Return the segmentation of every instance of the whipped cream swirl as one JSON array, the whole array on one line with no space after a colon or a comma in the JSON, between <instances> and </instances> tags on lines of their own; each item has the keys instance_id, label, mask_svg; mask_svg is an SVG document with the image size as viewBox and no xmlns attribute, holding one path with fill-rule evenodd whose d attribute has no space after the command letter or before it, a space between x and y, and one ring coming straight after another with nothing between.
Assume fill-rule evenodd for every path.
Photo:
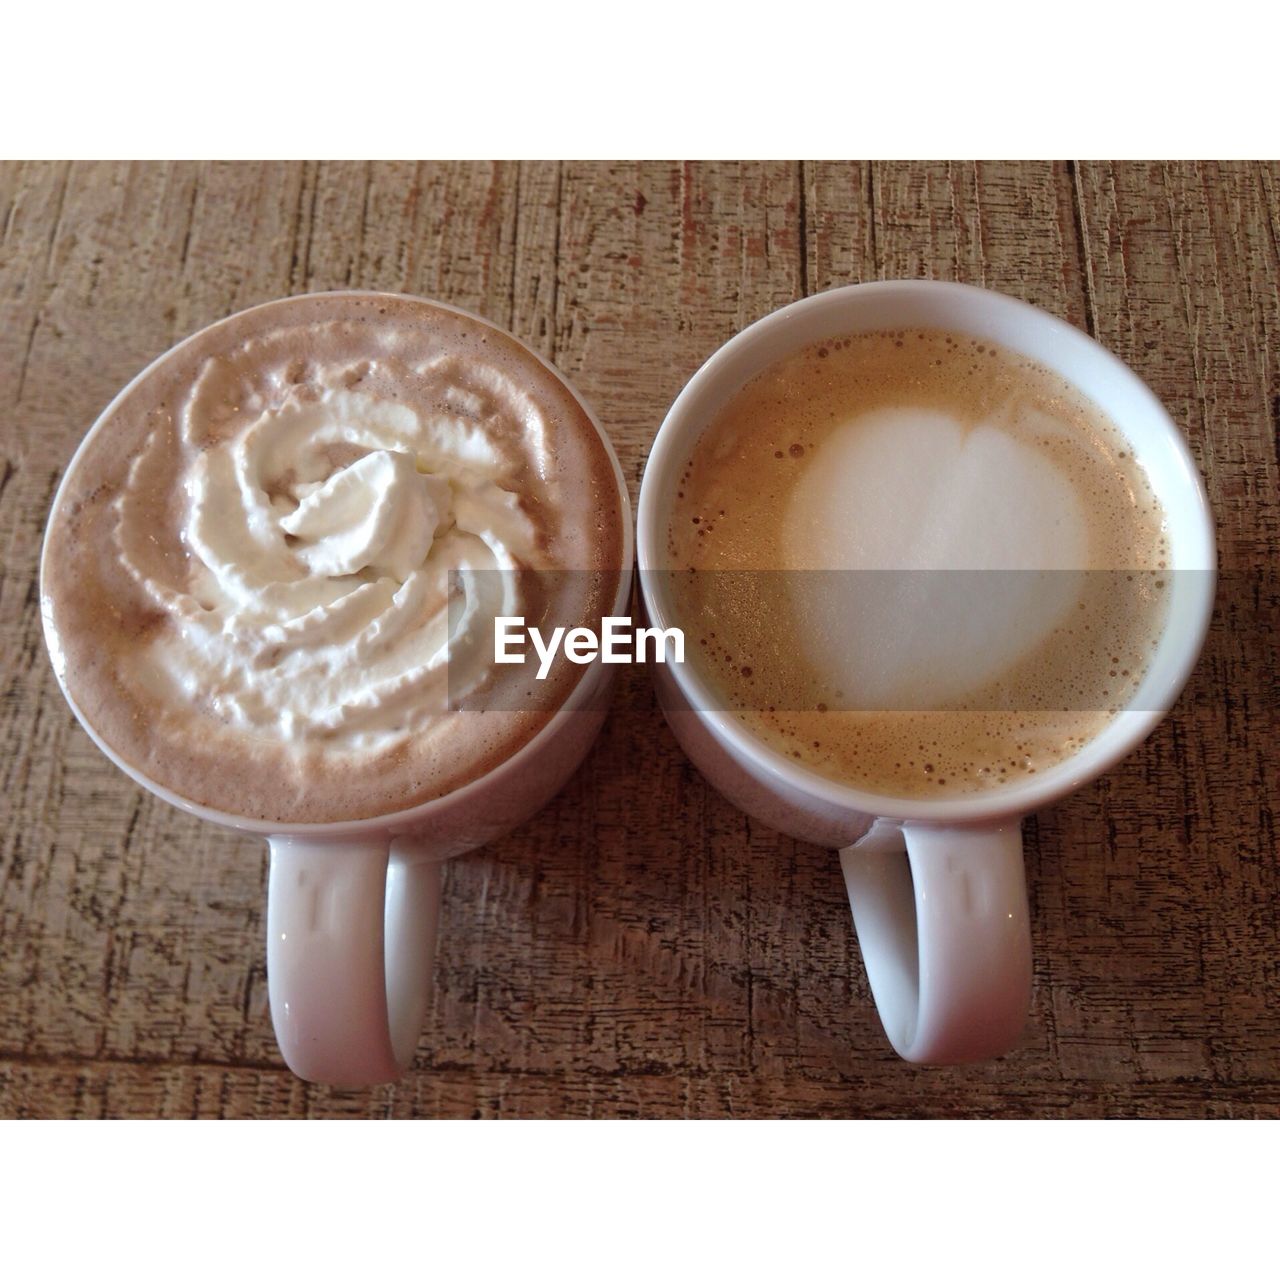
<instances>
[{"instance_id":1,"label":"whipped cream swirl","mask_svg":"<svg viewBox=\"0 0 1280 1280\"><path fill-rule=\"evenodd\" d=\"M522 613L518 569L539 567L545 538L529 512L539 510L534 490L548 469L539 407L498 369L450 356L413 368L389 357L322 368L251 351L208 361L172 425L153 430L117 502L116 545L123 566L170 625L158 628L136 675L152 688L239 730L286 742L360 751L386 748L425 728L490 675L494 616ZM174 485L175 455L184 493L178 554L155 535L155 494Z\"/></svg>"}]
</instances>

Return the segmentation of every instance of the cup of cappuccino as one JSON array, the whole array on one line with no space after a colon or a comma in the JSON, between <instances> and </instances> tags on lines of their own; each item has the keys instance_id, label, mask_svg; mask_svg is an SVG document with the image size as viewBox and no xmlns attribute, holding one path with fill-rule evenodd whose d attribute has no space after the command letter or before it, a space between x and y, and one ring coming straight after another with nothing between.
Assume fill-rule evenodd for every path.
<instances>
[{"instance_id":1,"label":"cup of cappuccino","mask_svg":"<svg viewBox=\"0 0 1280 1280\"><path fill-rule=\"evenodd\" d=\"M508 333L451 306L398 295L343 291L268 302L210 326L161 356L115 397L78 448L53 502L41 562L41 599L46 640L61 689L92 740L134 780L173 805L224 826L265 836L269 842L268 977L273 1023L286 1063L304 1079L347 1086L392 1081L411 1063L425 1014L438 915L441 860L488 842L532 815L571 777L603 723L613 667L561 664L544 680L528 665L493 665L494 618L511 615L587 628L627 609L632 558L630 507L619 464L599 423L555 369Z\"/></svg>"},{"instance_id":2,"label":"cup of cappuccino","mask_svg":"<svg viewBox=\"0 0 1280 1280\"><path fill-rule=\"evenodd\" d=\"M1181 434L1150 390L1123 363L1073 327L1016 299L960 284L894 280L837 289L787 306L738 334L707 361L671 406L647 462L639 500L637 546L643 596L653 624L684 629L687 662L653 667L660 702L679 743L710 782L735 805L778 831L838 848L870 987L892 1048L911 1062L955 1063L997 1056L1016 1045L1030 1007L1031 951L1020 820L1092 780L1141 743L1171 706L1196 663L1212 610L1215 573L1213 526L1202 484Z\"/></svg>"}]
</instances>

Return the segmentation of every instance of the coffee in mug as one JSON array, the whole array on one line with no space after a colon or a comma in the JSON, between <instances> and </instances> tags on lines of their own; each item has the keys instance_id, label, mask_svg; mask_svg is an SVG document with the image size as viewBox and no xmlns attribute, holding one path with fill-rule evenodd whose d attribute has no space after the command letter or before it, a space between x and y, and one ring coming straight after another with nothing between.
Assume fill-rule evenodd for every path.
<instances>
[{"instance_id":1,"label":"coffee in mug","mask_svg":"<svg viewBox=\"0 0 1280 1280\"><path fill-rule=\"evenodd\" d=\"M751 378L706 425L684 466L669 511L666 536L672 602L693 662L747 729L776 752L836 782L886 795L943 797L1003 788L1057 765L1096 737L1139 688L1165 624L1168 547L1163 509L1124 437L1103 411L1053 370L986 339L934 329L903 329L828 337L800 348Z\"/></svg>"},{"instance_id":2,"label":"coffee in mug","mask_svg":"<svg viewBox=\"0 0 1280 1280\"><path fill-rule=\"evenodd\" d=\"M631 532L627 489L607 436L559 373L510 334L445 304L397 295L348 292L278 300L235 315L183 341L138 375L103 412L73 458L50 512L41 569L45 635L60 685L88 733L120 768L163 800L222 826L268 840L267 971L273 1025L286 1063L308 1081L361 1086L395 1079L412 1061L428 1002L441 896L441 861L493 840L535 814L574 773L604 723L615 666L499 664L493 645L497 617L586 629L624 610L630 593Z\"/></svg>"},{"instance_id":3,"label":"coffee in mug","mask_svg":"<svg viewBox=\"0 0 1280 1280\"><path fill-rule=\"evenodd\" d=\"M798 839L837 848L870 988L891 1046L911 1062L946 1064L997 1056L1017 1044L1031 999L1031 940L1020 827L1022 817L1070 795L1130 753L1170 709L1194 666L1212 611L1215 560L1212 516L1193 460L1177 425L1137 375L1080 330L1019 300L958 283L902 279L847 286L800 300L756 322L713 353L676 398L651 448L641 488L636 536L641 589L652 622L689 631L685 664L651 668L659 702L680 745L714 787L752 818Z\"/></svg>"}]
</instances>

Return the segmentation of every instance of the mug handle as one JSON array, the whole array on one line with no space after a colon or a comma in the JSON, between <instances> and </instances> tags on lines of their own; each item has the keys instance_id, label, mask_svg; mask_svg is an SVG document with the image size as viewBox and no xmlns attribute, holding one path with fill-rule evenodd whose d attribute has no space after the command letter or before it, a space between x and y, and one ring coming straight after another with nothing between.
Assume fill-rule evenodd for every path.
<instances>
[{"instance_id":1,"label":"mug handle","mask_svg":"<svg viewBox=\"0 0 1280 1280\"><path fill-rule=\"evenodd\" d=\"M363 1086L394 1081L411 1065L426 1011L439 915L441 864L412 844L381 835L344 841L284 836L270 838L267 963L269 998L277 1040L289 1069L307 1081L342 1086Z\"/></svg>"},{"instance_id":2,"label":"mug handle","mask_svg":"<svg viewBox=\"0 0 1280 1280\"><path fill-rule=\"evenodd\" d=\"M914 1063L953 1064L996 1057L1015 1046L1028 1015L1031 989L1031 943L1020 822L1015 819L998 825L953 827L879 820L865 837L839 853L867 975L884 1029L896 1053Z\"/></svg>"}]
</instances>

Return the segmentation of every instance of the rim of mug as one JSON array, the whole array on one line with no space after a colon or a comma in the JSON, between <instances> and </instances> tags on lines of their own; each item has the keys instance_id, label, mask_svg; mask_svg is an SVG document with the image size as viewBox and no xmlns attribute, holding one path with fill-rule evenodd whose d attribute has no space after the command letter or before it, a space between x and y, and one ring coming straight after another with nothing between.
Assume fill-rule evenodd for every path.
<instances>
[{"instance_id":1,"label":"rim of mug","mask_svg":"<svg viewBox=\"0 0 1280 1280\"><path fill-rule=\"evenodd\" d=\"M676 454L694 431L704 428L708 417L691 418L690 409L723 366L805 311L828 307L836 315L843 299L917 293L967 298L972 304L1017 315L1089 353L1137 395L1168 438L1187 483L1187 501L1198 523L1205 566L1190 566L1206 574L1196 597L1194 625L1185 633L1155 709L1123 708L1080 752L1046 769L1042 776L1004 789L945 799L900 796L846 785L789 760L744 727L690 663L667 663L667 670L695 714L758 772L825 804L894 821L937 823L982 823L1036 811L1089 783L1125 757L1147 737L1176 701L1197 663L1212 616L1217 573L1215 531L1204 483L1185 439L1158 397L1137 373L1093 337L1051 313L1005 293L957 282L924 280L881 280L841 286L799 299L761 317L718 347L690 378L668 410L650 449L637 501L637 551L640 587L653 626L667 628L680 622L651 575L664 571L655 567L665 511L660 509L671 486L664 481ZM770 353L756 359L734 390L783 356ZM1075 379L1059 373L1086 395ZM828 337L843 332L835 324ZM1040 361L1058 371L1053 361Z\"/></svg>"},{"instance_id":2,"label":"rim of mug","mask_svg":"<svg viewBox=\"0 0 1280 1280\"><path fill-rule=\"evenodd\" d=\"M533 737L491 769L459 787L409 808L365 818L313 823L290 823L251 818L199 804L161 785L122 757L102 739L69 692L60 662L51 663L61 692L84 731L109 760L132 780L172 806L213 823L247 833L273 837L341 838L395 828L407 828L439 809L464 800L469 792L506 774L591 697L601 676L593 674L600 664L587 668L561 705ZM340 289L290 295L262 302L227 315L188 335L150 361L115 394L78 443L55 492L42 539L38 581L42 629L47 650L53 633L45 606L44 578L49 523L87 446L120 401L153 370L209 331L248 314L313 297L379 297L418 302L474 320L513 342L547 369L578 403L598 436L612 468L619 505L622 550L618 587L613 602L613 613L621 613L631 597L635 549L632 505L624 473L614 447L591 406L561 370L520 338L474 311L420 295L379 290Z\"/></svg>"}]
</instances>

